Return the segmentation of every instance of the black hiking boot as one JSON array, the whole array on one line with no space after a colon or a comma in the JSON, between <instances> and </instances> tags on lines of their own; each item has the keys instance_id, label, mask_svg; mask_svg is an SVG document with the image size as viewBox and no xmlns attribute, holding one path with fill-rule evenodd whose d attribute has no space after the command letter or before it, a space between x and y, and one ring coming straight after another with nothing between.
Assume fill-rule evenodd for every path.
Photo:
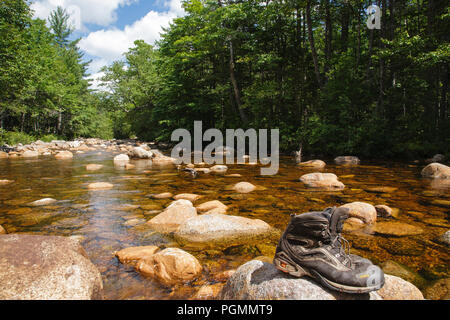
<instances>
[{"instance_id":1,"label":"black hiking boot","mask_svg":"<svg viewBox=\"0 0 450 320\"><path fill-rule=\"evenodd\" d=\"M309 276L315 279L328 288L342 292L351 293L365 293L380 289L384 284L384 275L381 269L368 260L345 252L342 243L345 243L349 252L349 244L341 235L344 220L348 219L348 209L332 207L320 212L311 212L298 215L291 215L291 220L281 238L277 247L274 260L274 264L279 270L297 277Z\"/></svg>"}]
</instances>

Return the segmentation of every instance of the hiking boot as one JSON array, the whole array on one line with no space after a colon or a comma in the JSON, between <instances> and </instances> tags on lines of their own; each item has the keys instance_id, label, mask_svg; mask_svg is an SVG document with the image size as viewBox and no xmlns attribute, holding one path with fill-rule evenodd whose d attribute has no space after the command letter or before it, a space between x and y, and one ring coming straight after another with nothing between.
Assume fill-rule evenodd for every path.
<instances>
[{"instance_id":1,"label":"hiking boot","mask_svg":"<svg viewBox=\"0 0 450 320\"><path fill-rule=\"evenodd\" d=\"M348 209L332 207L320 212L311 212L298 215L291 215L291 220L281 238L276 249L274 264L279 270L297 277L309 276L315 279L328 288L342 292L351 293L365 293L380 289L384 284L384 275L381 269L365 258L350 254L343 247L343 242L349 252L349 244L341 235L343 223L348 217Z\"/></svg>"}]
</instances>

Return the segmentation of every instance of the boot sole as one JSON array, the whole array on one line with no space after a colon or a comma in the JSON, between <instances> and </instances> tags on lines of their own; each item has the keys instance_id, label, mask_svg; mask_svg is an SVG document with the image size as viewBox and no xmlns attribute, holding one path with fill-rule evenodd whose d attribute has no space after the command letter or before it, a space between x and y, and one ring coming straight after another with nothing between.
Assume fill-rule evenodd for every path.
<instances>
[{"instance_id":1,"label":"boot sole","mask_svg":"<svg viewBox=\"0 0 450 320\"><path fill-rule=\"evenodd\" d=\"M308 276L317 280L323 285L329 289L345 293L356 294L360 294L367 293L378 290L385 284L383 283L376 286L366 287L359 287L349 286L337 283L329 280L324 277L317 272L300 266L297 264L293 264L283 259L279 256L274 257L274 264L278 270L296 277Z\"/></svg>"}]
</instances>

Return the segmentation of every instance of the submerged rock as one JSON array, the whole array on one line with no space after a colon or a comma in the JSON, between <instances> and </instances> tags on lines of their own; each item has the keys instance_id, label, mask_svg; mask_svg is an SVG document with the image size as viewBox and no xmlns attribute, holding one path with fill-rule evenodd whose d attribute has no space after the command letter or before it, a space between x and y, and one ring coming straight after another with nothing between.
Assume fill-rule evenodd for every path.
<instances>
[{"instance_id":1,"label":"submerged rock","mask_svg":"<svg viewBox=\"0 0 450 320\"><path fill-rule=\"evenodd\" d=\"M5 234L6 234L6 230L0 225L0 235Z\"/></svg>"},{"instance_id":2,"label":"submerged rock","mask_svg":"<svg viewBox=\"0 0 450 320\"><path fill-rule=\"evenodd\" d=\"M440 242L447 245L448 246L450 246L450 230L448 230L444 233L438 238L438 242Z\"/></svg>"},{"instance_id":3,"label":"submerged rock","mask_svg":"<svg viewBox=\"0 0 450 320\"><path fill-rule=\"evenodd\" d=\"M412 225L401 222L393 221L387 222L378 222L371 228L375 233L388 236L393 236L400 237L405 236L418 235L423 233L423 229L417 226Z\"/></svg>"},{"instance_id":4,"label":"submerged rock","mask_svg":"<svg viewBox=\"0 0 450 320\"><path fill-rule=\"evenodd\" d=\"M89 171L95 171L99 170L103 168L103 165L97 164L89 164L87 165L86 166L86 170Z\"/></svg>"},{"instance_id":5,"label":"submerged rock","mask_svg":"<svg viewBox=\"0 0 450 320\"><path fill-rule=\"evenodd\" d=\"M111 189L115 186L113 184L104 182L99 182L95 183L92 183L88 185L88 189L95 190L104 190Z\"/></svg>"},{"instance_id":6,"label":"submerged rock","mask_svg":"<svg viewBox=\"0 0 450 320\"><path fill-rule=\"evenodd\" d=\"M219 173L225 173L228 169L229 168L225 165L216 165L214 166L210 168L209 168L212 172Z\"/></svg>"},{"instance_id":7,"label":"submerged rock","mask_svg":"<svg viewBox=\"0 0 450 320\"><path fill-rule=\"evenodd\" d=\"M388 217L392 216L392 214L393 210L388 206L384 205L376 205L375 208L378 216L385 218Z\"/></svg>"},{"instance_id":8,"label":"submerged rock","mask_svg":"<svg viewBox=\"0 0 450 320\"><path fill-rule=\"evenodd\" d=\"M385 275L385 283L383 287L376 292L385 300L424 300L423 294L421 292L417 287L410 283L398 277L391 275Z\"/></svg>"},{"instance_id":9,"label":"submerged rock","mask_svg":"<svg viewBox=\"0 0 450 320\"><path fill-rule=\"evenodd\" d=\"M218 299L219 296L224 284L218 283L216 284L210 285L206 285L202 286L192 299L197 300L205 300Z\"/></svg>"},{"instance_id":10,"label":"submerged rock","mask_svg":"<svg viewBox=\"0 0 450 320\"><path fill-rule=\"evenodd\" d=\"M324 161L320 160L309 160L311 161L301 162L297 164L297 165L301 167L309 168L320 169L324 168L326 165L326 163Z\"/></svg>"},{"instance_id":11,"label":"submerged rock","mask_svg":"<svg viewBox=\"0 0 450 320\"><path fill-rule=\"evenodd\" d=\"M101 299L103 286L100 273L90 260L78 241L68 238L56 236L44 236L11 234L0 236L0 300L76 300Z\"/></svg>"},{"instance_id":12,"label":"submerged rock","mask_svg":"<svg viewBox=\"0 0 450 320\"><path fill-rule=\"evenodd\" d=\"M424 290L424 294L427 299L434 300L450 300L450 278L444 278L446 279L441 279L436 281L431 285Z\"/></svg>"},{"instance_id":13,"label":"submerged rock","mask_svg":"<svg viewBox=\"0 0 450 320\"><path fill-rule=\"evenodd\" d=\"M0 185L4 185L9 184L15 182L11 180L0 180Z\"/></svg>"},{"instance_id":14,"label":"submerged rock","mask_svg":"<svg viewBox=\"0 0 450 320\"><path fill-rule=\"evenodd\" d=\"M356 165L360 163L360 159L358 157L354 156L339 156L334 159L335 163L339 165Z\"/></svg>"},{"instance_id":15,"label":"submerged rock","mask_svg":"<svg viewBox=\"0 0 450 320\"><path fill-rule=\"evenodd\" d=\"M173 196L173 194L169 192L164 192L166 193L154 194L149 196L156 199L165 199L172 198Z\"/></svg>"},{"instance_id":16,"label":"submerged rock","mask_svg":"<svg viewBox=\"0 0 450 320\"><path fill-rule=\"evenodd\" d=\"M213 213L214 214L203 215L188 219L183 223L175 234L175 238L181 242L196 243L216 243L231 242L240 240L253 238L266 233L268 233L273 230L268 224L261 220L257 219L250 219L242 217Z\"/></svg>"},{"instance_id":17,"label":"submerged rock","mask_svg":"<svg viewBox=\"0 0 450 320\"><path fill-rule=\"evenodd\" d=\"M235 184L233 188L236 191L240 193L248 193L254 191L256 188L257 187L252 184L247 182L240 182L236 184Z\"/></svg>"},{"instance_id":18,"label":"submerged rock","mask_svg":"<svg viewBox=\"0 0 450 320\"><path fill-rule=\"evenodd\" d=\"M57 200L52 198L46 198L38 200L37 200L29 204L32 206L45 206L57 202Z\"/></svg>"},{"instance_id":19,"label":"submerged rock","mask_svg":"<svg viewBox=\"0 0 450 320\"><path fill-rule=\"evenodd\" d=\"M315 173L306 174L300 177L300 181L304 183L306 187L311 188L323 189L328 191L341 190L345 188L345 186L342 182L338 181L337 175L330 173L320 173Z\"/></svg>"},{"instance_id":20,"label":"submerged rock","mask_svg":"<svg viewBox=\"0 0 450 320\"><path fill-rule=\"evenodd\" d=\"M173 197L176 200L184 199L189 201L194 202L202 197L201 195L186 193L182 194L179 194Z\"/></svg>"},{"instance_id":21,"label":"submerged rock","mask_svg":"<svg viewBox=\"0 0 450 320\"><path fill-rule=\"evenodd\" d=\"M380 264L380 266L385 274L392 275L400 278L412 283L417 286L421 288L426 284L426 280L419 274L406 266L392 260L388 260Z\"/></svg>"},{"instance_id":22,"label":"submerged rock","mask_svg":"<svg viewBox=\"0 0 450 320\"><path fill-rule=\"evenodd\" d=\"M376 222L377 216L377 212L376 208L372 205L367 203L361 202L351 202L353 203L348 203L341 206L341 207L348 208L349 210L349 216L352 217L360 219L362 221L367 224L371 224L375 222Z\"/></svg>"},{"instance_id":23,"label":"submerged rock","mask_svg":"<svg viewBox=\"0 0 450 320\"><path fill-rule=\"evenodd\" d=\"M438 179L450 179L450 167L447 166L439 163L431 163L424 168L421 173L423 177L433 178Z\"/></svg>"},{"instance_id":24,"label":"submerged rock","mask_svg":"<svg viewBox=\"0 0 450 320\"><path fill-rule=\"evenodd\" d=\"M154 254L147 258L139 260L136 265L136 270L146 276L149 276L158 280L165 285L173 285L179 283L193 280L202 273L202 267L197 259L187 252L178 248L168 248Z\"/></svg>"},{"instance_id":25,"label":"submerged rock","mask_svg":"<svg viewBox=\"0 0 450 320\"><path fill-rule=\"evenodd\" d=\"M365 294L349 294L341 293L327 289L318 284L308 277L296 278L281 272L273 264L257 260L252 260L239 267L234 274L230 277L222 291L220 298L226 300L342 300L353 299L358 300L363 299L380 300L379 295L375 293Z\"/></svg>"}]
</instances>

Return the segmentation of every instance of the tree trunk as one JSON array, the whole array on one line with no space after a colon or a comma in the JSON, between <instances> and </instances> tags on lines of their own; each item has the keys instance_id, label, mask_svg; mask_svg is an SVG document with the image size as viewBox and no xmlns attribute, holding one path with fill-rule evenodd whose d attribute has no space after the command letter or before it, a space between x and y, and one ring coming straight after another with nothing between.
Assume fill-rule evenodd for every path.
<instances>
[{"instance_id":1,"label":"tree trunk","mask_svg":"<svg viewBox=\"0 0 450 320\"><path fill-rule=\"evenodd\" d=\"M234 51L233 47L232 40L229 40L229 45L230 55L229 66L230 78L232 83L236 105L237 106L240 117L243 123L246 124L248 120L243 110L242 109L242 105L240 92L236 78L235 73L234 55Z\"/></svg>"},{"instance_id":2,"label":"tree trunk","mask_svg":"<svg viewBox=\"0 0 450 320\"><path fill-rule=\"evenodd\" d=\"M318 58L313 35L311 16L311 2L312 1L308 0L306 6L306 20L308 28L308 35L314 66L316 78L320 88L321 85L321 80L318 62Z\"/></svg>"}]
</instances>

